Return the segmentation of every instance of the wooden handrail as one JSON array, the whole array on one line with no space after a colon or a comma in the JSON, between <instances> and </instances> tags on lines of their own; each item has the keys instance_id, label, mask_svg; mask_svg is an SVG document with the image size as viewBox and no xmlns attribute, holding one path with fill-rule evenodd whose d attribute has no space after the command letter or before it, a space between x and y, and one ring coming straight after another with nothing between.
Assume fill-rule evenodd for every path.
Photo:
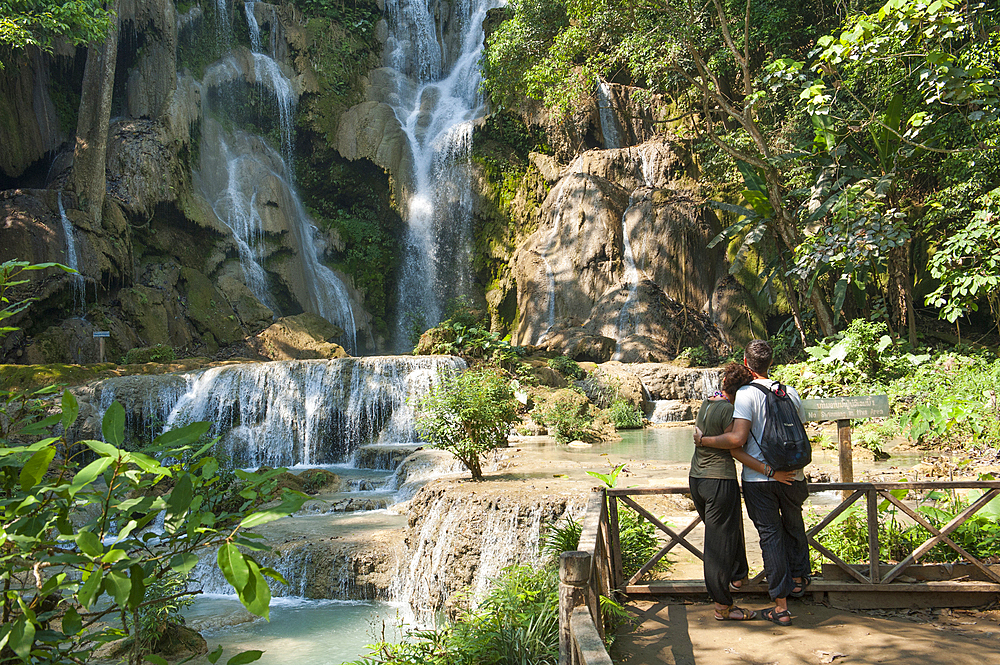
<instances>
[{"instance_id":1,"label":"wooden handrail","mask_svg":"<svg viewBox=\"0 0 1000 665\"><path fill-rule=\"evenodd\" d=\"M810 546L838 567L858 584L884 588L939 543L947 545L994 583L1000 584L1000 574L971 555L949 537L954 530L969 519L975 512L1000 495L1000 481L915 481L911 482L858 482L812 483L808 485L809 492L842 491L845 495L842 501L816 525L809 529L806 534ZM932 534L909 555L882 576L879 559L878 504L882 500L888 501ZM816 536L854 503L863 498L867 504L865 513L868 524L868 571L862 571L844 561L817 540ZM617 513L617 502L621 501L635 510L669 538L669 542L635 575L626 582L621 576L613 575L613 589L634 588L635 583L672 547L679 544L701 557L701 551L686 540L686 535L701 520L697 518L683 530L677 531L665 525L636 503L632 497L669 494L686 494L690 492L689 487L664 487L660 488L615 488L606 490L609 512ZM894 496L892 491L901 490L939 490L982 489L984 493L941 528L936 528ZM750 582L757 582L762 574Z\"/></svg>"},{"instance_id":2,"label":"wooden handrail","mask_svg":"<svg viewBox=\"0 0 1000 665\"><path fill-rule=\"evenodd\" d=\"M560 665L611 665L611 660L603 644L604 628L600 600L601 595L610 595L615 585L615 577L612 552L615 546L610 536L607 495L603 488L595 488L588 502L581 526L581 533L578 550L563 552L560 557L559 611Z\"/></svg>"}]
</instances>

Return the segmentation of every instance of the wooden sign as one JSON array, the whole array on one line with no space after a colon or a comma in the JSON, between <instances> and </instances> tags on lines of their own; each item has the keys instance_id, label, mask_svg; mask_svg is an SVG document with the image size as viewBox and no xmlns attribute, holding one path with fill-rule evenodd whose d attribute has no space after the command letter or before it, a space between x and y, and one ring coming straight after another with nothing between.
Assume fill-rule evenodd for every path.
<instances>
[{"instance_id":1,"label":"wooden sign","mask_svg":"<svg viewBox=\"0 0 1000 665\"><path fill-rule=\"evenodd\" d=\"M110 336L110 331L94 331L93 333L93 337L96 338L109 338Z\"/></svg>"},{"instance_id":2,"label":"wooden sign","mask_svg":"<svg viewBox=\"0 0 1000 665\"><path fill-rule=\"evenodd\" d=\"M859 396L816 399L803 399L802 404L806 421L826 421L860 419L876 417L887 417L891 415L889 403L887 395L875 395L871 396Z\"/></svg>"}]
</instances>

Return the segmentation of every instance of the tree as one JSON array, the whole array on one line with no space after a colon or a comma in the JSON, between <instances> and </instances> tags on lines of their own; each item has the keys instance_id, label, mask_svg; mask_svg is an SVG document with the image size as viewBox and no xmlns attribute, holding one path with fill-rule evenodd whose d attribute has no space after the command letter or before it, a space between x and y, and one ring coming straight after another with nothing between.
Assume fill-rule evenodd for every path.
<instances>
[{"instance_id":1,"label":"tree","mask_svg":"<svg viewBox=\"0 0 1000 665\"><path fill-rule=\"evenodd\" d=\"M487 451L506 446L511 426L517 419L516 403L509 381L499 369L484 367L468 370L458 375L441 373L429 392L419 400L417 407L417 432L432 445L454 454L471 473L474 481L483 480L480 458Z\"/></svg>"},{"instance_id":2,"label":"tree","mask_svg":"<svg viewBox=\"0 0 1000 665\"><path fill-rule=\"evenodd\" d=\"M250 553L267 549L247 529L297 511L306 496L286 491L279 506L243 516L269 497L272 475L221 472L218 460L207 454L216 441L206 438L210 423L196 423L159 435L144 452L125 450L125 410L116 402L107 410L102 427L104 441L90 440L71 443L66 437L80 413L77 401L69 390L62 392L61 409L50 402L59 389L50 387L28 396L11 391L0 391L0 579L3 585L0 660L5 662L83 663L100 644L129 636L134 646L129 663L163 661L142 651L145 640L137 633L148 610L200 592L191 589L163 595L171 580L185 578L203 554L217 550L218 565L248 611L267 618L271 594L265 577L283 581L279 573L259 564ZM0 321L20 306L5 298L11 277L38 267L11 261L0 267ZM245 664L257 659L261 652L246 652L233 657ZM99 623L120 616L121 627Z\"/></svg>"}]
</instances>

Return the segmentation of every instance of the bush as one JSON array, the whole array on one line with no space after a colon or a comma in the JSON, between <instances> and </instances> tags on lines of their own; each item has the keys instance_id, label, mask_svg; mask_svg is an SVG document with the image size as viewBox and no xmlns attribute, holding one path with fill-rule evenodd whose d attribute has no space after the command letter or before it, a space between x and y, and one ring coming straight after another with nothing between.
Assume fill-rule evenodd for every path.
<instances>
[{"instance_id":1,"label":"bush","mask_svg":"<svg viewBox=\"0 0 1000 665\"><path fill-rule=\"evenodd\" d=\"M157 363L170 363L176 361L176 356L173 348L160 344L149 347L133 348L128 351L123 359L122 364L140 364L152 362Z\"/></svg>"},{"instance_id":2,"label":"bush","mask_svg":"<svg viewBox=\"0 0 1000 665\"><path fill-rule=\"evenodd\" d=\"M638 429L643 427L643 415L639 409L630 402L622 399L618 399L613 401L607 411L610 418L616 429Z\"/></svg>"},{"instance_id":3,"label":"bush","mask_svg":"<svg viewBox=\"0 0 1000 665\"><path fill-rule=\"evenodd\" d=\"M433 446L446 450L456 456L471 473L474 480L483 480L480 456L489 450L506 446L512 423L517 420L517 405L508 378L496 368L484 367L465 371L458 375L441 373L429 392L417 404L417 432Z\"/></svg>"},{"instance_id":4,"label":"bush","mask_svg":"<svg viewBox=\"0 0 1000 665\"><path fill-rule=\"evenodd\" d=\"M561 355L550 359L547 362L548 367L558 372L571 379L581 379L585 377L586 373L575 360L565 355Z\"/></svg>"},{"instance_id":5,"label":"bush","mask_svg":"<svg viewBox=\"0 0 1000 665\"><path fill-rule=\"evenodd\" d=\"M709 363L711 355L709 351L703 346L685 347L677 357L677 359L684 359L688 360L691 366L703 366Z\"/></svg>"},{"instance_id":6,"label":"bush","mask_svg":"<svg viewBox=\"0 0 1000 665\"><path fill-rule=\"evenodd\" d=\"M580 405L568 399L558 399L541 411L540 416L542 421L550 430L558 443L563 444L576 440L585 441L594 441L599 437L593 427L593 419L586 411L586 404Z\"/></svg>"}]
</instances>

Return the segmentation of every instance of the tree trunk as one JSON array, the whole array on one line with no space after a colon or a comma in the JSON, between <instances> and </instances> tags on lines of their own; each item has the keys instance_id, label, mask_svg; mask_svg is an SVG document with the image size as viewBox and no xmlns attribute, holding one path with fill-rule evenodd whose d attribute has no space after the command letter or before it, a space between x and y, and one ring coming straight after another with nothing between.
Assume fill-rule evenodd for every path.
<instances>
[{"instance_id":1,"label":"tree trunk","mask_svg":"<svg viewBox=\"0 0 1000 665\"><path fill-rule=\"evenodd\" d=\"M909 287L910 280L908 255L909 251L909 241L905 245L893 248L888 253L887 262L888 278L887 301L887 310L891 328L899 331L901 337L910 317L910 313L912 298Z\"/></svg>"},{"instance_id":2,"label":"tree trunk","mask_svg":"<svg viewBox=\"0 0 1000 665\"><path fill-rule=\"evenodd\" d=\"M114 23L104 43L90 45L85 68L75 145L72 188L77 194L78 205L95 224L100 221L106 189L106 156L112 97L114 86L119 34L117 15L120 3L116 0L112 8L115 15Z\"/></svg>"}]
</instances>

